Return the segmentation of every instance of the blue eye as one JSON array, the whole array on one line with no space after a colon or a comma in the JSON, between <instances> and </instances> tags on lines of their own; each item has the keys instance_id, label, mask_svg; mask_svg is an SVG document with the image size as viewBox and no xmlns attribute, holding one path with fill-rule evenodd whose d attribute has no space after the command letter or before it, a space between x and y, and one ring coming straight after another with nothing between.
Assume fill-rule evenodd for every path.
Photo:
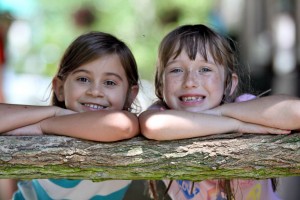
<instances>
[{"instance_id":1,"label":"blue eye","mask_svg":"<svg viewBox=\"0 0 300 200\"><path fill-rule=\"evenodd\" d=\"M177 73L182 72L182 70L178 68L176 68L171 70L170 69L170 73Z\"/></svg>"},{"instance_id":2,"label":"blue eye","mask_svg":"<svg viewBox=\"0 0 300 200\"><path fill-rule=\"evenodd\" d=\"M108 86L113 86L117 85L114 81L108 80L107 81L106 80L104 84Z\"/></svg>"},{"instance_id":3,"label":"blue eye","mask_svg":"<svg viewBox=\"0 0 300 200\"><path fill-rule=\"evenodd\" d=\"M210 68L206 67L202 67L199 71L200 73L204 73L212 71Z\"/></svg>"},{"instance_id":4,"label":"blue eye","mask_svg":"<svg viewBox=\"0 0 300 200\"><path fill-rule=\"evenodd\" d=\"M77 81L87 83L85 82L90 82L88 78L84 77L81 77L77 78Z\"/></svg>"}]
</instances>

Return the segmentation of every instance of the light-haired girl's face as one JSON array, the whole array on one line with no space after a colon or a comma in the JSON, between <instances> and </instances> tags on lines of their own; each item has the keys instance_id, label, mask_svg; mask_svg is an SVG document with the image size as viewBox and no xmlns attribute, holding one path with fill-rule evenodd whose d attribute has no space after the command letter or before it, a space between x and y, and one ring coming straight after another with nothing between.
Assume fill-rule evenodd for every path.
<instances>
[{"instance_id":1,"label":"light-haired girl's face","mask_svg":"<svg viewBox=\"0 0 300 200\"><path fill-rule=\"evenodd\" d=\"M114 55L105 55L89 63L83 65L76 69L68 75L65 81L61 81L57 78L53 82L55 93L59 101L65 101L66 108L79 112L102 110L122 110L126 102L128 87L128 81L124 70L118 56L113 54ZM129 98L134 99L138 90L137 86L133 86L130 91Z\"/></svg>"},{"instance_id":2,"label":"light-haired girl's face","mask_svg":"<svg viewBox=\"0 0 300 200\"><path fill-rule=\"evenodd\" d=\"M225 72L224 67L215 63L210 55L208 55L208 62L198 53L195 60L190 60L185 50L184 50L174 59L170 59L168 62L163 75L163 96L164 100L170 109L181 110L193 112L199 112L216 107L221 103L223 97L225 85Z\"/></svg>"}]
</instances>

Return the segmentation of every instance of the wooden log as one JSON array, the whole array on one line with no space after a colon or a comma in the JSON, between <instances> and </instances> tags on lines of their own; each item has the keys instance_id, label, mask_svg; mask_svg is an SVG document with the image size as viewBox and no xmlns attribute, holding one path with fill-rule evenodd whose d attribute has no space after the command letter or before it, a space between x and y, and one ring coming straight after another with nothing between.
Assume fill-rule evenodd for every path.
<instances>
[{"instance_id":1,"label":"wooden log","mask_svg":"<svg viewBox=\"0 0 300 200\"><path fill-rule=\"evenodd\" d=\"M191 180L195 181L218 178L236 178L259 179L288 176L300 176L300 132L286 135L233 134L233 133L206 137L171 141L150 141L141 136L129 140L110 143L95 142L60 136L0 136L0 178L18 178L27 179L54 178L87 179L98 181L112 179L124 179L137 180L150 179L154 180L171 179Z\"/></svg>"}]
</instances>

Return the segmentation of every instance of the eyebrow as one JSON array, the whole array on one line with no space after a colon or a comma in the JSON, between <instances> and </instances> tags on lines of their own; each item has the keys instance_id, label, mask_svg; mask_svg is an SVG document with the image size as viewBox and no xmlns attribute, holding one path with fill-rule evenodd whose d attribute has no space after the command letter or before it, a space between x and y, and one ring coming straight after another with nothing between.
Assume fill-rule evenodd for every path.
<instances>
[{"instance_id":1,"label":"eyebrow","mask_svg":"<svg viewBox=\"0 0 300 200\"><path fill-rule=\"evenodd\" d=\"M166 63L166 67L172 64L173 63L177 62L178 61L173 59L172 61Z\"/></svg>"},{"instance_id":2,"label":"eyebrow","mask_svg":"<svg viewBox=\"0 0 300 200\"><path fill-rule=\"evenodd\" d=\"M111 72L106 72L105 75L110 76L115 76L116 77L122 81L123 81L122 77L118 74Z\"/></svg>"},{"instance_id":3,"label":"eyebrow","mask_svg":"<svg viewBox=\"0 0 300 200\"><path fill-rule=\"evenodd\" d=\"M172 61L166 63L166 67L167 67L172 64L178 62L180 62L180 60L172 59L174 60L170 60ZM211 65L215 65L213 66L218 65L216 63L212 62L211 63L208 59L207 61L203 60L203 62Z\"/></svg>"},{"instance_id":4,"label":"eyebrow","mask_svg":"<svg viewBox=\"0 0 300 200\"><path fill-rule=\"evenodd\" d=\"M111 72L105 72L104 75L107 76L114 76L118 78L119 80L123 81L123 78L118 74ZM87 70L83 69L76 69L78 70L74 70L71 74L75 74L83 72L84 73L91 74L91 72Z\"/></svg>"}]
</instances>

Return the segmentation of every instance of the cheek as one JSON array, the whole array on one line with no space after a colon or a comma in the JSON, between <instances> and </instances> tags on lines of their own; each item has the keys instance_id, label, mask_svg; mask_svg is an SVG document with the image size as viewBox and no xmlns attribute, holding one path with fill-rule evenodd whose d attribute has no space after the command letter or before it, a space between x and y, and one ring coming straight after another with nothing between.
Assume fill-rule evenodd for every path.
<instances>
[{"instance_id":1,"label":"cheek","mask_svg":"<svg viewBox=\"0 0 300 200\"><path fill-rule=\"evenodd\" d=\"M182 85L182 77L178 76L166 76L168 77L164 78L163 82L164 88L169 88L171 89Z\"/></svg>"},{"instance_id":2,"label":"cheek","mask_svg":"<svg viewBox=\"0 0 300 200\"><path fill-rule=\"evenodd\" d=\"M174 88L174 87L176 84L174 81L172 85L172 81L170 79L166 78L163 84L162 89L163 96L167 96L171 93L173 92Z\"/></svg>"},{"instance_id":3,"label":"cheek","mask_svg":"<svg viewBox=\"0 0 300 200\"><path fill-rule=\"evenodd\" d=\"M208 87L210 91L211 89L211 92L217 92L221 94L219 95L223 95L225 89L225 85L224 80L221 76L211 76L213 77L208 77L203 79L203 86L204 84L207 89Z\"/></svg>"},{"instance_id":4,"label":"cheek","mask_svg":"<svg viewBox=\"0 0 300 200\"><path fill-rule=\"evenodd\" d=\"M75 83L67 79L63 87L64 87L64 91L67 92L71 92L75 90L76 90L76 84L73 84Z\"/></svg>"},{"instance_id":5,"label":"cheek","mask_svg":"<svg viewBox=\"0 0 300 200\"><path fill-rule=\"evenodd\" d=\"M75 97L82 93L83 93L83 88L74 86L75 85L70 84L68 85L66 85L65 89L66 99L68 95L68 97Z\"/></svg>"},{"instance_id":6,"label":"cheek","mask_svg":"<svg viewBox=\"0 0 300 200\"><path fill-rule=\"evenodd\" d=\"M218 77L214 79L213 82L215 83L219 83L214 85L216 85L216 89L217 88L222 91L224 92L225 88L225 84L224 79L220 78L222 77Z\"/></svg>"},{"instance_id":7,"label":"cheek","mask_svg":"<svg viewBox=\"0 0 300 200\"><path fill-rule=\"evenodd\" d=\"M111 95L111 101L114 102L115 102L115 104L117 108L117 109L122 110L127 102L128 98L130 98L128 91L127 93L127 88L125 87L121 88L123 89L119 88L121 89L117 92ZM110 92L109 94L111 94ZM129 106L128 104L127 106Z\"/></svg>"}]
</instances>

